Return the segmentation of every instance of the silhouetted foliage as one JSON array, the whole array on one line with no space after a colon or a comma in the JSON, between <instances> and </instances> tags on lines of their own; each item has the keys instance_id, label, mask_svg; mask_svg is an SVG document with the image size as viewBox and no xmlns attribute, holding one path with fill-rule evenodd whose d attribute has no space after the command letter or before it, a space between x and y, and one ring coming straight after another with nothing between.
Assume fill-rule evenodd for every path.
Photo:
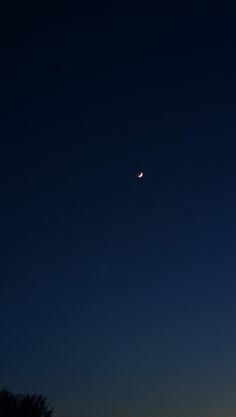
<instances>
[{"instance_id":1,"label":"silhouetted foliage","mask_svg":"<svg viewBox=\"0 0 236 417\"><path fill-rule=\"evenodd\" d=\"M51 417L53 410L49 405L45 396L31 395L27 394L27 395L18 394L16 395L12 393L5 388L0 391L0 417Z\"/></svg>"}]
</instances>

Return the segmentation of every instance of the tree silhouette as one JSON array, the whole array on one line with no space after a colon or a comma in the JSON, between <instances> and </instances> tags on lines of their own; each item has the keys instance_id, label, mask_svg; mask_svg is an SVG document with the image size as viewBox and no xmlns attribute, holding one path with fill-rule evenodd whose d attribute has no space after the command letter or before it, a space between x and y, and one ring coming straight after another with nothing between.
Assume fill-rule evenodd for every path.
<instances>
[{"instance_id":1,"label":"tree silhouette","mask_svg":"<svg viewBox=\"0 0 236 417\"><path fill-rule=\"evenodd\" d=\"M30 395L14 394L5 388L0 391L0 417L52 417L53 409L49 405L47 401L47 397L40 395Z\"/></svg>"}]
</instances>

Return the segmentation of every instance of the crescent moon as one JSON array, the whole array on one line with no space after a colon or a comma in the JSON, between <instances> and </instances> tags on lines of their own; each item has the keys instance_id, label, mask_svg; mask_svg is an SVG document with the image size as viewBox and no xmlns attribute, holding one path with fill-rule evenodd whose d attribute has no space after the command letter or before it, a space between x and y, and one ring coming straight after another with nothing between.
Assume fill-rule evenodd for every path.
<instances>
[{"instance_id":1,"label":"crescent moon","mask_svg":"<svg viewBox=\"0 0 236 417\"><path fill-rule=\"evenodd\" d=\"M142 178L144 175L143 171L142 173L141 171L138 175L138 178Z\"/></svg>"}]
</instances>

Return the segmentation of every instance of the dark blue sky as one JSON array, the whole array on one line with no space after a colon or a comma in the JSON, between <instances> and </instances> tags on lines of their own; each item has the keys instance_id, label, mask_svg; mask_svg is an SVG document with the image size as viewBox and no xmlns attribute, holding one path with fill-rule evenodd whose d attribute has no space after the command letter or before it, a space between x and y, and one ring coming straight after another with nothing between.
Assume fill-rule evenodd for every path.
<instances>
[{"instance_id":1,"label":"dark blue sky","mask_svg":"<svg viewBox=\"0 0 236 417\"><path fill-rule=\"evenodd\" d=\"M0 272L1 384L15 391L46 394L55 408L55 417L128 417L132 416L165 417L230 417L235 415L236 353L235 319L236 267L235 257L236 239L236 143L236 89L235 10L224 7L163 7L148 10L92 6L71 9L66 5L51 9L33 6L25 10L20 7L1 9L0 129L1 139ZM135 177L141 168L146 176L140 181Z\"/></svg>"}]
</instances>

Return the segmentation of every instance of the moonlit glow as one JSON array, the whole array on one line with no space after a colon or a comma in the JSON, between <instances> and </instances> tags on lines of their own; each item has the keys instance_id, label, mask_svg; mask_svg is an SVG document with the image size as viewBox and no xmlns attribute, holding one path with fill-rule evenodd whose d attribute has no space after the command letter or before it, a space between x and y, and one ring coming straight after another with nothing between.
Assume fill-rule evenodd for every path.
<instances>
[{"instance_id":1,"label":"moonlit glow","mask_svg":"<svg viewBox=\"0 0 236 417\"><path fill-rule=\"evenodd\" d=\"M141 172L138 174L138 178L143 178L144 174L145 173Z\"/></svg>"}]
</instances>

